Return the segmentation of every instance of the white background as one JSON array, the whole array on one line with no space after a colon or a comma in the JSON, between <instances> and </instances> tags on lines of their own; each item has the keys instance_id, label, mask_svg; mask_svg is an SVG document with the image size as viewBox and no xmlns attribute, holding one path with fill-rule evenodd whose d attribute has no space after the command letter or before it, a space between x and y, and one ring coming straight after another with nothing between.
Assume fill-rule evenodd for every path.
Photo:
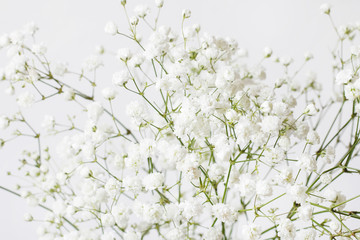
<instances>
[{"instance_id":1,"label":"white background","mask_svg":"<svg viewBox=\"0 0 360 240\"><path fill-rule=\"evenodd\" d=\"M323 1L311 0L174 0L165 1L164 10L161 15L160 23L172 26L175 30L179 30L182 9L189 8L193 11L190 23L200 23L203 30L215 35L228 36L237 39L240 46L249 50L250 58L254 61L260 59L263 47L268 46L272 47L276 55L293 57L295 61L302 62L304 52L311 51L316 57L306 70L313 70L318 73L319 80L326 85L331 82L331 69L330 50L335 44L335 34L327 17L320 14L319 7ZM125 18L119 0L0 0L0 34L21 28L27 21L35 21L41 29L36 40L45 42L48 47L48 57L59 62L66 61L74 68L80 67L83 60L93 53L96 44L103 44L114 50L126 46L126 41L106 35L103 30L105 23L109 20L114 20L119 24L121 31L126 32ZM0 190L0 239L36 239L35 223L23 223L23 214L28 209L22 200ZM360 21L360 0L329 1L334 7L333 13L335 22L339 25L351 22ZM0 185L12 188L15 181L5 177L6 170L17 166L17 160L10 151L16 151L14 146L8 151L0 151ZM14 107L13 102L0 101L0 114L5 113ZM106 67L101 71L104 77L103 81L110 81L111 72ZM141 2L128 0L130 14L135 4ZM3 90L0 89L0 100L5 100ZM3 64L7 61L2 53L0 63ZM143 1L151 5L152 1Z\"/></svg>"}]
</instances>

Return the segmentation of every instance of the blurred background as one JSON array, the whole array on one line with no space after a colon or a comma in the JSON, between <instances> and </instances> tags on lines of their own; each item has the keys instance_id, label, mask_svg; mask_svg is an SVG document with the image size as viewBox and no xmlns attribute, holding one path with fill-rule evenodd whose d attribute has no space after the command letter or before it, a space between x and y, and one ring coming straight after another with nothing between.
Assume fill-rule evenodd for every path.
<instances>
[{"instance_id":1,"label":"blurred background","mask_svg":"<svg viewBox=\"0 0 360 240\"><path fill-rule=\"evenodd\" d=\"M320 14L319 6L325 1L315 0L199 0L166 0L160 18L160 25L172 26L175 31L180 32L182 9L189 8L192 12L192 16L187 24L200 24L203 31L215 35L234 38L238 41L240 47L247 49L249 53L249 61L258 62L262 56L263 49L266 45L272 48L275 55L280 56L292 57L297 66L302 65L304 52L311 51L315 58L305 67L304 72L313 71L317 73L318 78L325 88L332 82L331 66L332 62L330 51L334 47L336 40L336 35L327 16ZM48 57L50 61L63 62L68 62L71 69L79 69L86 58L93 54L97 45L103 45L107 51L115 51L119 48L128 47L129 42L120 37L113 37L104 33L104 26L110 19L118 24L120 31L127 33L127 26L125 17L119 0L30 0L0 0L0 34L9 33L20 28L29 21L34 21L39 26L40 30L36 36L37 42L44 42L48 49ZM10 240L14 239L37 239L36 230L37 222L29 223L24 222L23 217L25 212L35 210L28 207L24 201L4 191L0 191L0 239ZM359 10L360 6L360 0L333 0L328 2L333 6L332 13L336 25L360 22ZM0 185L13 189L18 179L6 176L7 169L15 169L18 165L18 156L14 153L21 150L27 143L25 139L23 144L10 146L6 149L0 151ZM17 105L5 96L4 89L0 87L0 114L16 111ZM111 76L118 65L109 61L99 72L99 76L105 84L111 85ZM128 11L131 16L135 5L145 3L153 7L153 1L128 0ZM7 61L5 54L1 52L0 59L1 69ZM124 103L120 108L129 100L125 98L120 100ZM41 120L41 116L36 116L34 112L34 118ZM123 111L119 110L119 116Z\"/></svg>"}]
</instances>

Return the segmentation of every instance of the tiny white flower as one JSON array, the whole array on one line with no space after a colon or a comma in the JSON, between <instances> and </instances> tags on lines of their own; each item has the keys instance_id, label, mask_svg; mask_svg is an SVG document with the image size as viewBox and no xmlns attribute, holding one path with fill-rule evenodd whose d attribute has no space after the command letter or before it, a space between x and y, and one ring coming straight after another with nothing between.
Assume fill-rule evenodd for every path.
<instances>
[{"instance_id":1,"label":"tiny white flower","mask_svg":"<svg viewBox=\"0 0 360 240\"><path fill-rule=\"evenodd\" d=\"M134 10L134 11L139 18L145 18L150 12L150 8L146 5L137 5Z\"/></svg>"},{"instance_id":2,"label":"tiny white flower","mask_svg":"<svg viewBox=\"0 0 360 240\"><path fill-rule=\"evenodd\" d=\"M128 48L122 48L118 50L117 53L117 58L122 60L122 61L126 62L131 59L132 55L132 54Z\"/></svg>"},{"instance_id":3,"label":"tiny white flower","mask_svg":"<svg viewBox=\"0 0 360 240\"><path fill-rule=\"evenodd\" d=\"M106 24L104 29L106 33L112 35L116 35L118 32L118 28L116 24L114 23L116 22L110 21L108 22L106 23L108 24Z\"/></svg>"},{"instance_id":4,"label":"tiny white flower","mask_svg":"<svg viewBox=\"0 0 360 240\"><path fill-rule=\"evenodd\" d=\"M310 104L305 108L304 113L305 114L310 116L315 114L319 111L318 110L312 102L311 104Z\"/></svg>"},{"instance_id":5,"label":"tiny white flower","mask_svg":"<svg viewBox=\"0 0 360 240\"><path fill-rule=\"evenodd\" d=\"M325 3L321 5L320 8L321 13L329 15L327 14L330 14L331 8L331 6L327 3Z\"/></svg>"},{"instance_id":6,"label":"tiny white flower","mask_svg":"<svg viewBox=\"0 0 360 240\"><path fill-rule=\"evenodd\" d=\"M100 116L103 114L104 110L100 103L96 102L92 102L94 103L90 103L87 107L88 118L95 122L97 122Z\"/></svg>"},{"instance_id":7,"label":"tiny white flower","mask_svg":"<svg viewBox=\"0 0 360 240\"><path fill-rule=\"evenodd\" d=\"M184 9L182 13L183 18L190 18L191 16L191 11L188 9Z\"/></svg>"},{"instance_id":8,"label":"tiny white flower","mask_svg":"<svg viewBox=\"0 0 360 240\"><path fill-rule=\"evenodd\" d=\"M163 7L164 1L165 0L155 0L155 3L156 7L161 8Z\"/></svg>"},{"instance_id":9,"label":"tiny white flower","mask_svg":"<svg viewBox=\"0 0 360 240\"><path fill-rule=\"evenodd\" d=\"M342 84L346 84L352 79L353 75L353 73L351 69L343 69L345 70L341 70L336 76L336 83L340 85Z\"/></svg>"},{"instance_id":10,"label":"tiny white flower","mask_svg":"<svg viewBox=\"0 0 360 240\"><path fill-rule=\"evenodd\" d=\"M24 92L24 93L18 96L17 101L17 102L20 107L24 107L26 108L32 106L35 101L35 97L32 93L28 92Z\"/></svg>"},{"instance_id":11,"label":"tiny white flower","mask_svg":"<svg viewBox=\"0 0 360 240\"><path fill-rule=\"evenodd\" d=\"M271 48L267 47L265 47L263 51L263 54L264 58L270 58L273 52Z\"/></svg>"},{"instance_id":12,"label":"tiny white flower","mask_svg":"<svg viewBox=\"0 0 360 240\"><path fill-rule=\"evenodd\" d=\"M105 88L101 90L103 91L101 92L104 98L108 100L112 100L115 99L116 95L117 95L117 91L113 88L107 87L109 88Z\"/></svg>"},{"instance_id":13,"label":"tiny white flower","mask_svg":"<svg viewBox=\"0 0 360 240\"><path fill-rule=\"evenodd\" d=\"M112 81L114 85L122 86L128 82L131 78L128 72L129 71L124 70L123 71L114 73L112 77Z\"/></svg>"}]
</instances>

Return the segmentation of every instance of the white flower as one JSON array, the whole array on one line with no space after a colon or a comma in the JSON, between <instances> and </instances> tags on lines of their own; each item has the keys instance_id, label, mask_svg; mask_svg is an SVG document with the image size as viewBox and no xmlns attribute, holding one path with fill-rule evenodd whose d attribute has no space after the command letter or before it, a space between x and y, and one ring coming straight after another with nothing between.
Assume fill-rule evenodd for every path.
<instances>
[{"instance_id":1,"label":"white flower","mask_svg":"<svg viewBox=\"0 0 360 240\"><path fill-rule=\"evenodd\" d=\"M45 129L45 131L49 133L55 130L54 127L55 129L55 121L54 117L49 115L45 115L45 117L44 118L41 126Z\"/></svg>"},{"instance_id":2,"label":"white flower","mask_svg":"<svg viewBox=\"0 0 360 240\"><path fill-rule=\"evenodd\" d=\"M123 178L123 185L125 189L125 190L130 191L128 190L135 192L135 193L141 191L142 187L142 183L141 179L137 176L132 176L134 177L128 176Z\"/></svg>"},{"instance_id":3,"label":"white flower","mask_svg":"<svg viewBox=\"0 0 360 240\"><path fill-rule=\"evenodd\" d=\"M273 191L271 186L268 182L267 180L258 180L256 184L256 194L260 196L260 197L271 196Z\"/></svg>"},{"instance_id":4,"label":"white flower","mask_svg":"<svg viewBox=\"0 0 360 240\"><path fill-rule=\"evenodd\" d=\"M318 111L318 110L312 102L311 104L310 104L305 108L304 113L305 114L311 116L317 113Z\"/></svg>"},{"instance_id":5,"label":"white flower","mask_svg":"<svg viewBox=\"0 0 360 240\"><path fill-rule=\"evenodd\" d=\"M296 234L296 229L293 223L290 219L286 218L282 218L281 220L280 218L279 224L277 228L278 232L279 230L279 235L282 240L292 240L295 238Z\"/></svg>"},{"instance_id":6,"label":"white flower","mask_svg":"<svg viewBox=\"0 0 360 240\"><path fill-rule=\"evenodd\" d=\"M146 5L137 5L134 10L135 14L140 18L143 18L147 16L150 12L150 8Z\"/></svg>"},{"instance_id":7,"label":"white flower","mask_svg":"<svg viewBox=\"0 0 360 240\"><path fill-rule=\"evenodd\" d=\"M299 239L304 240L314 240L316 239L316 235L317 235L315 230L313 229L304 229L299 232Z\"/></svg>"},{"instance_id":8,"label":"white flower","mask_svg":"<svg viewBox=\"0 0 360 240\"><path fill-rule=\"evenodd\" d=\"M6 129L9 125L10 123L9 118L4 115L0 115L0 129Z\"/></svg>"},{"instance_id":9,"label":"white flower","mask_svg":"<svg viewBox=\"0 0 360 240\"><path fill-rule=\"evenodd\" d=\"M94 103L90 103L87 107L87 114L89 119L95 122L97 122L100 116L103 114L104 110L100 103L96 102L92 102Z\"/></svg>"},{"instance_id":10,"label":"white flower","mask_svg":"<svg viewBox=\"0 0 360 240\"><path fill-rule=\"evenodd\" d=\"M341 70L336 76L336 83L340 85L342 84L346 84L352 79L353 75L353 71L350 69L343 69L345 70Z\"/></svg>"},{"instance_id":11,"label":"white flower","mask_svg":"<svg viewBox=\"0 0 360 240\"><path fill-rule=\"evenodd\" d=\"M33 220L34 218L33 217L30 213L25 213L24 216L24 220L28 222L34 221Z\"/></svg>"},{"instance_id":12,"label":"white flower","mask_svg":"<svg viewBox=\"0 0 360 240\"><path fill-rule=\"evenodd\" d=\"M191 11L188 9L184 9L182 13L183 18L190 18L191 16Z\"/></svg>"},{"instance_id":13,"label":"white flower","mask_svg":"<svg viewBox=\"0 0 360 240\"><path fill-rule=\"evenodd\" d=\"M266 133L271 133L279 131L281 126L281 122L279 118L276 116L268 116L264 117L260 125L261 125L261 129Z\"/></svg>"},{"instance_id":14,"label":"white flower","mask_svg":"<svg viewBox=\"0 0 360 240\"><path fill-rule=\"evenodd\" d=\"M313 212L313 207L309 204L302 204L298 209L299 218L303 221L307 221L311 220Z\"/></svg>"},{"instance_id":15,"label":"white flower","mask_svg":"<svg viewBox=\"0 0 360 240\"><path fill-rule=\"evenodd\" d=\"M211 165L209 170L208 172L209 178L213 181L219 181L222 176L224 176L226 170L222 165L215 163Z\"/></svg>"},{"instance_id":16,"label":"white flower","mask_svg":"<svg viewBox=\"0 0 360 240\"><path fill-rule=\"evenodd\" d=\"M143 185L145 188L145 189L149 191L154 190L161 187L163 185L164 181L164 177L162 173L153 173L146 175L143 179Z\"/></svg>"},{"instance_id":17,"label":"white flower","mask_svg":"<svg viewBox=\"0 0 360 240\"><path fill-rule=\"evenodd\" d=\"M268 58L271 57L271 56L273 52L271 48L267 47L265 47L263 51L263 54L264 58Z\"/></svg>"},{"instance_id":18,"label":"white flower","mask_svg":"<svg viewBox=\"0 0 360 240\"><path fill-rule=\"evenodd\" d=\"M226 204L221 203L217 203L212 206L212 211L214 216L219 219L219 221L227 223L232 223L236 221L238 217L238 214L233 207Z\"/></svg>"},{"instance_id":19,"label":"white flower","mask_svg":"<svg viewBox=\"0 0 360 240\"><path fill-rule=\"evenodd\" d=\"M328 146L325 150L325 154L323 155L321 155L324 159L327 164L331 164L335 158L335 151L334 147L330 146Z\"/></svg>"},{"instance_id":20,"label":"white flower","mask_svg":"<svg viewBox=\"0 0 360 240\"><path fill-rule=\"evenodd\" d=\"M42 55L46 54L47 50L47 49L44 43L39 43L41 44L35 44L33 45L31 51L32 49L32 52L36 53L34 54Z\"/></svg>"},{"instance_id":21,"label":"white flower","mask_svg":"<svg viewBox=\"0 0 360 240\"><path fill-rule=\"evenodd\" d=\"M17 101L17 102L20 107L28 107L32 106L35 101L35 97L32 93L28 92L24 92L24 93L18 96Z\"/></svg>"},{"instance_id":22,"label":"white flower","mask_svg":"<svg viewBox=\"0 0 360 240\"><path fill-rule=\"evenodd\" d=\"M161 8L163 7L164 1L165 0L155 0L155 3L156 7Z\"/></svg>"},{"instance_id":23,"label":"white flower","mask_svg":"<svg viewBox=\"0 0 360 240\"><path fill-rule=\"evenodd\" d=\"M306 139L309 144L315 145L320 143L320 138L317 132L313 130L310 130L307 135Z\"/></svg>"},{"instance_id":24,"label":"white flower","mask_svg":"<svg viewBox=\"0 0 360 240\"><path fill-rule=\"evenodd\" d=\"M111 213L105 213L107 214L103 214L101 217L101 222L104 227L111 227L115 225L115 220Z\"/></svg>"},{"instance_id":25,"label":"white flower","mask_svg":"<svg viewBox=\"0 0 360 240\"><path fill-rule=\"evenodd\" d=\"M205 233L202 239L205 240L221 240L223 239L223 235L220 231L213 227L212 227L208 229Z\"/></svg>"},{"instance_id":26,"label":"white flower","mask_svg":"<svg viewBox=\"0 0 360 240\"><path fill-rule=\"evenodd\" d=\"M295 184L289 188L288 192L293 198L297 203L304 203L306 200L308 196L306 192L307 189L306 186L305 186L301 184Z\"/></svg>"},{"instance_id":27,"label":"white flower","mask_svg":"<svg viewBox=\"0 0 360 240\"><path fill-rule=\"evenodd\" d=\"M310 52L305 52L304 55L305 61L308 61L314 58L313 54Z\"/></svg>"},{"instance_id":28,"label":"white flower","mask_svg":"<svg viewBox=\"0 0 360 240\"><path fill-rule=\"evenodd\" d=\"M345 195L340 192L330 188L327 188L323 194L323 197L328 201L335 205L342 204L337 207L341 211L342 211L346 205L345 203L346 199Z\"/></svg>"},{"instance_id":29,"label":"white flower","mask_svg":"<svg viewBox=\"0 0 360 240\"><path fill-rule=\"evenodd\" d=\"M261 229L260 225L254 223L250 223L250 224L243 226L242 227L242 235L244 236L245 240L255 240L260 239L261 233Z\"/></svg>"},{"instance_id":30,"label":"white flower","mask_svg":"<svg viewBox=\"0 0 360 240\"><path fill-rule=\"evenodd\" d=\"M64 63L56 63L53 68L52 71L53 74L59 76L63 76L67 71L67 65Z\"/></svg>"},{"instance_id":31,"label":"white flower","mask_svg":"<svg viewBox=\"0 0 360 240\"><path fill-rule=\"evenodd\" d=\"M331 183L332 179L331 173L329 172L325 173L320 176L320 182L324 184L327 184Z\"/></svg>"},{"instance_id":32,"label":"white flower","mask_svg":"<svg viewBox=\"0 0 360 240\"><path fill-rule=\"evenodd\" d=\"M179 208L182 210L182 214L189 222L191 218L198 216L200 216L203 211L203 207L204 208L200 199L198 198L194 198L190 200L185 200L185 201L179 204Z\"/></svg>"},{"instance_id":33,"label":"white flower","mask_svg":"<svg viewBox=\"0 0 360 240\"><path fill-rule=\"evenodd\" d=\"M339 222L331 221L329 224L330 229L335 232L339 231L339 230L341 226Z\"/></svg>"},{"instance_id":34,"label":"white flower","mask_svg":"<svg viewBox=\"0 0 360 240\"><path fill-rule=\"evenodd\" d=\"M104 98L108 100L112 100L115 99L116 95L117 97L117 91L113 88L107 87L109 88L105 88L101 90L103 91L101 92Z\"/></svg>"},{"instance_id":35,"label":"white flower","mask_svg":"<svg viewBox=\"0 0 360 240\"><path fill-rule=\"evenodd\" d=\"M10 39L8 35L9 34L4 34L0 36L0 48L7 47L9 44L10 46Z\"/></svg>"},{"instance_id":36,"label":"white flower","mask_svg":"<svg viewBox=\"0 0 360 240\"><path fill-rule=\"evenodd\" d=\"M309 173L317 170L317 164L316 160L313 156L303 153L305 154L301 154L299 159L297 163L297 164L301 169L305 170Z\"/></svg>"},{"instance_id":37,"label":"white flower","mask_svg":"<svg viewBox=\"0 0 360 240\"><path fill-rule=\"evenodd\" d=\"M143 54L135 54L137 55L132 56L128 63L130 67L140 67L143 63L145 60L145 58Z\"/></svg>"},{"instance_id":38,"label":"white flower","mask_svg":"<svg viewBox=\"0 0 360 240\"><path fill-rule=\"evenodd\" d=\"M132 54L128 48L120 48L122 49L118 49L117 54L116 56L123 61L126 62L131 59L132 55Z\"/></svg>"},{"instance_id":39,"label":"white flower","mask_svg":"<svg viewBox=\"0 0 360 240\"><path fill-rule=\"evenodd\" d=\"M172 228L166 235L166 239L173 240L181 240L186 239L186 231L182 228L174 227L176 228Z\"/></svg>"},{"instance_id":40,"label":"white flower","mask_svg":"<svg viewBox=\"0 0 360 240\"><path fill-rule=\"evenodd\" d=\"M321 13L326 14L330 14L331 8L331 6L327 3L325 3L321 5L320 8Z\"/></svg>"},{"instance_id":41,"label":"white flower","mask_svg":"<svg viewBox=\"0 0 360 240\"><path fill-rule=\"evenodd\" d=\"M29 22L24 26L23 30L24 28L24 33L28 35L34 35L39 28L38 27L34 22Z\"/></svg>"},{"instance_id":42,"label":"white flower","mask_svg":"<svg viewBox=\"0 0 360 240\"><path fill-rule=\"evenodd\" d=\"M66 88L64 91L64 99L67 101L71 101L75 99L75 93L73 89L71 88Z\"/></svg>"},{"instance_id":43,"label":"white flower","mask_svg":"<svg viewBox=\"0 0 360 240\"><path fill-rule=\"evenodd\" d=\"M100 60L99 56L93 55L91 56L84 62L83 66L86 70L91 71L95 70L100 67L103 63L101 59Z\"/></svg>"},{"instance_id":44,"label":"white flower","mask_svg":"<svg viewBox=\"0 0 360 240\"><path fill-rule=\"evenodd\" d=\"M124 70L123 71L114 73L112 79L112 81L114 85L123 86L125 84L131 79L129 74L128 71Z\"/></svg>"},{"instance_id":45,"label":"white flower","mask_svg":"<svg viewBox=\"0 0 360 240\"><path fill-rule=\"evenodd\" d=\"M118 31L118 28L116 24L114 23L116 22L110 21L108 22L106 23L108 24L106 24L104 29L106 33L112 35L116 35Z\"/></svg>"}]
</instances>

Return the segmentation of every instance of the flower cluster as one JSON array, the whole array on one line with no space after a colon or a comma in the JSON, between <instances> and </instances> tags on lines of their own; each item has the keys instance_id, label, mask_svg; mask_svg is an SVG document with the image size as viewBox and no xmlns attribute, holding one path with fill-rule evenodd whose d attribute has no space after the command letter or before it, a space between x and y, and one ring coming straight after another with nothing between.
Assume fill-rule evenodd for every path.
<instances>
[{"instance_id":1,"label":"flower cluster","mask_svg":"<svg viewBox=\"0 0 360 240\"><path fill-rule=\"evenodd\" d=\"M202 33L199 25L187 25L192 12L188 9L182 12L182 27L180 31L159 24L159 15L165 1L157 0L154 7L158 13L152 23L152 9L144 4L134 8L134 16L128 18L130 33L123 33L114 21L106 24L105 32L113 36L122 35L136 44L137 48L122 48L117 50L115 57L122 65L109 82L113 86L97 89L96 72L103 67L102 57L108 51L102 47L85 61L80 72L72 71L67 64L47 61L45 44L29 42L38 29L32 22L20 30L0 37L0 46L10 58L9 64L0 72L2 84L8 84L7 93L15 97L20 110L12 115L0 115L0 129L16 128L12 137L0 140L0 146L8 145L12 139L23 136L35 139L38 148L22 152L20 172L24 173L31 186L17 185L20 194L30 205L43 207L48 212L41 218L43 223L38 229L39 239L97 239L101 240L124 239L212 239L318 239L325 236L335 239L359 239L360 230L351 226L358 224L360 216L356 209L347 209L360 195L347 196L332 185L348 174L360 174L354 161L359 155L360 69L360 46L353 46L349 57L337 54L345 41L353 42L355 35L360 29L358 25L335 27L340 43L334 51L334 83L342 87L330 100L321 98L321 86L314 73L307 75L307 81L298 81L299 71L291 58L275 56L272 50L266 46L259 64L249 65L246 51L235 40ZM74 104L85 123L79 124L77 118L68 115L66 124L58 121L55 116L46 114L39 130L32 126L32 120L22 110L55 97L64 104ZM116 113L116 99L125 90L139 99L130 103L125 110L132 126L126 126ZM275 81L270 81L265 67L270 64L284 71ZM140 24L148 26L152 34L142 38L138 32ZM55 146L44 146L42 139L60 139ZM320 10L331 17L329 5L323 5ZM305 53L303 61L306 65L313 57L311 53ZM24 220L33 221L39 218L27 213ZM330 107L338 110L333 116L328 114ZM121 4L127 14L127 2L123 0ZM74 85L73 78L79 79L81 85Z\"/></svg>"}]
</instances>

